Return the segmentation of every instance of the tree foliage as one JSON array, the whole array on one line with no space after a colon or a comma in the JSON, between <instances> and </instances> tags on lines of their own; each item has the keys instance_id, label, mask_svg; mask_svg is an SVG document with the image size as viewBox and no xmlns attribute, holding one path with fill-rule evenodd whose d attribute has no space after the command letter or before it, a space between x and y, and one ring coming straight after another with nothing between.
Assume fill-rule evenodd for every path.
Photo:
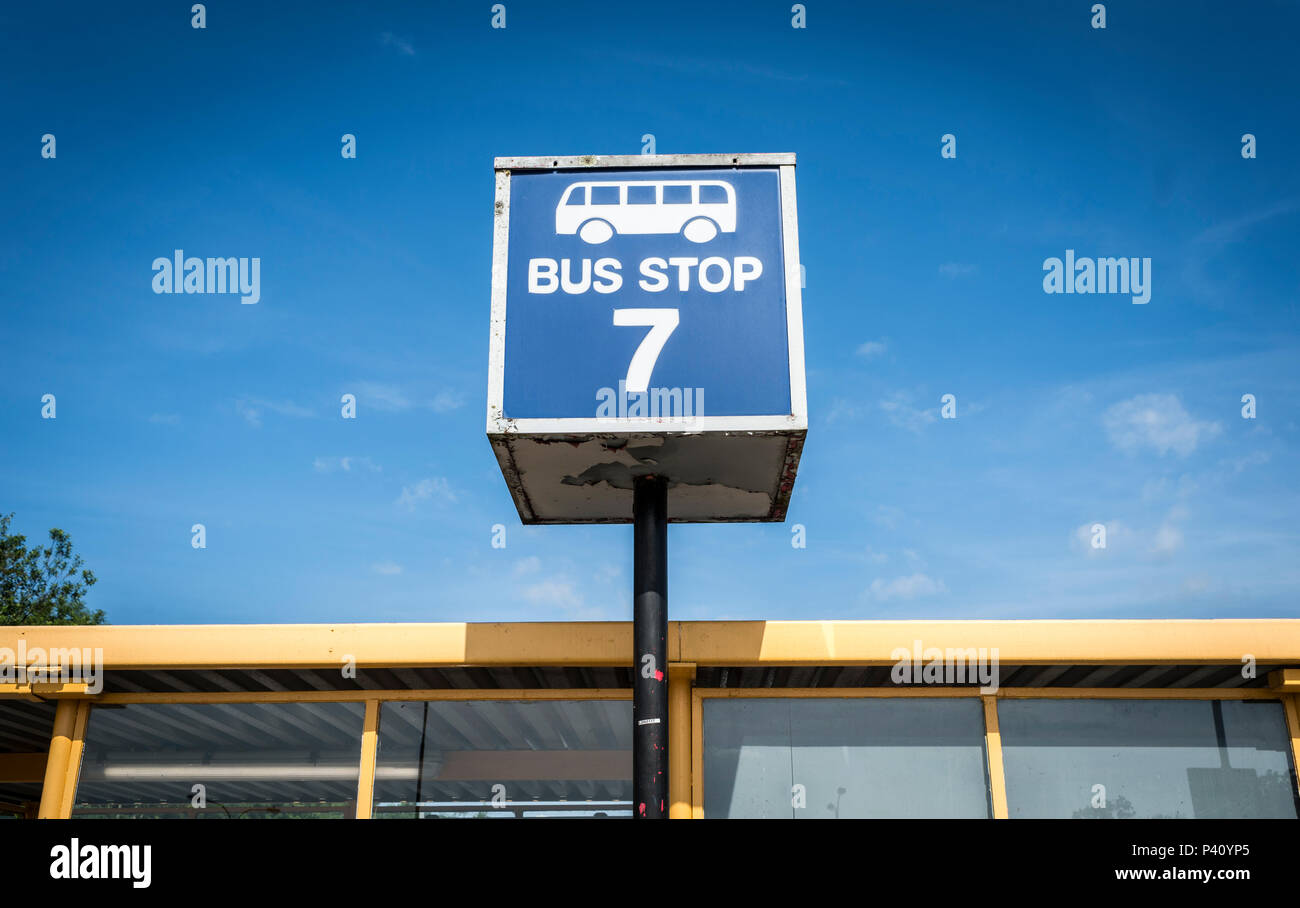
<instances>
[{"instance_id":1,"label":"tree foliage","mask_svg":"<svg viewBox=\"0 0 1300 908\"><path fill-rule=\"evenodd\" d=\"M0 515L0 625L85 625L104 624L104 611L88 609L83 600L85 593L96 581L94 574L83 567L82 557L73 554L70 535L56 527L49 531L50 545L43 547L37 546L27 547L25 536L9 532L13 515Z\"/></svg>"}]
</instances>

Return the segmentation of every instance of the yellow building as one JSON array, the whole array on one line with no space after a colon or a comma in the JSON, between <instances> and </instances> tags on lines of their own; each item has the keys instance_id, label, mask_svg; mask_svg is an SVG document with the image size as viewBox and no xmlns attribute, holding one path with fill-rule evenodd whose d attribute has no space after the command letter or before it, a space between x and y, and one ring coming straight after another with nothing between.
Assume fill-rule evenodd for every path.
<instances>
[{"instance_id":1,"label":"yellow building","mask_svg":"<svg viewBox=\"0 0 1300 908\"><path fill-rule=\"evenodd\" d=\"M1262 620L671 622L669 631L671 817L745 817L1296 817L1300 747L1300 619ZM353 818L484 816L631 816L632 630L630 623L589 623L0 627L0 815L14 817L152 817L329 816ZM17 666L43 666L49 676L15 674Z\"/></svg>"}]
</instances>

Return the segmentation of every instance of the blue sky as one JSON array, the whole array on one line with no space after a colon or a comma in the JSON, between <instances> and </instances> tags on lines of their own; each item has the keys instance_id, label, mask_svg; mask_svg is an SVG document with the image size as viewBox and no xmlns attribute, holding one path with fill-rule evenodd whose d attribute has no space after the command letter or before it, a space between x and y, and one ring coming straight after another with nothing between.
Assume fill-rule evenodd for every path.
<instances>
[{"instance_id":1,"label":"blue sky","mask_svg":"<svg viewBox=\"0 0 1300 908\"><path fill-rule=\"evenodd\" d=\"M807 29L790 28L790 3L577 4L511 1L504 30L490 28L490 4L207 3L207 29L191 29L188 3L6 5L1 9L0 274L0 508L32 539L60 525L101 579L88 599L115 623L625 619L630 616L630 527L521 527L484 433L494 155L636 153L650 132L660 152L797 152L810 429L787 525L673 526L669 607L674 618L1261 617L1297 614L1300 295L1300 109L1294 83L1295 3L1107 3L1107 29L1090 28L1090 3L807 3ZM262 298L153 294L151 262L179 247L195 255L260 256ZM1152 299L1043 293L1043 261L1066 252L1152 258ZM338 399L356 393L359 419L341 420ZM1087 527L1108 526L1107 549L1090 548ZM957 395L958 419L940 419L939 397ZM341 134L357 136L357 159L340 158ZM206 524L207 549L190 547L192 524ZM940 158L940 136L956 135L957 158ZM1258 158L1242 159L1241 135L1257 136ZM807 527L807 548L791 547L791 523ZM41 396L53 393L58 418L41 419ZM1257 396L1257 419L1240 417L1245 393ZM56 135L57 158L40 157L43 134ZM505 550L490 546L495 523L508 526Z\"/></svg>"}]
</instances>

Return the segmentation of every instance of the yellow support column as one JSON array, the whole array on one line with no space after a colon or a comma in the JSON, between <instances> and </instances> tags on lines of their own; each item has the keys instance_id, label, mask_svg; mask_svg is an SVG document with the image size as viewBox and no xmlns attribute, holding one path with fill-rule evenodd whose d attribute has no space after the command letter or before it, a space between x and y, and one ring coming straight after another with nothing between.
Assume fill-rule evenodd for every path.
<instances>
[{"instance_id":1,"label":"yellow support column","mask_svg":"<svg viewBox=\"0 0 1300 908\"><path fill-rule=\"evenodd\" d=\"M357 801L355 819L372 819L373 790L377 756L380 704L378 700L366 700L361 751Z\"/></svg>"},{"instance_id":2,"label":"yellow support column","mask_svg":"<svg viewBox=\"0 0 1300 908\"><path fill-rule=\"evenodd\" d=\"M703 732L703 699L699 693L693 691L691 698L692 742L692 819L705 819L703 799L704 795L703 788L705 781L703 762L704 737Z\"/></svg>"},{"instance_id":3,"label":"yellow support column","mask_svg":"<svg viewBox=\"0 0 1300 908\"><path fill-rule=\"evenodd\" d=\"M1300 693L1291 695L1285 695L1281 698L1283 703L1291 744L1293 764L1293 770L1296 778L1300 783ZM1300 784L1297 789L1300 791Z\"/></svg>"},{"instance_id":4,"label":"yellow support column","mask_svg":"<svg viewBox=\"0 0 1300 908\"><path fill-rule=\"evenodd\" d=\"M77 710L74 722L74 730L71 738L60 805L59 817L66 819L71 817L77 788L84 749L86 729L91 708L90 702L83 700L77 702Z\"/></svg>"},{"instance_id":5,"label":"yellow support column","mask_svg":"<svg viewBox=\"0 0 1300 908\"><path fill-rule=\"evenodd\" d=\"M694 663L670 663L668 667L669 689L668 717L669 723L669 819L691 819L693 815L692 806L693 781L692 714L692 686L697 668Z\"/></svg>"},{"instance_id":6,"label":"yellow support column","mask_svg":"<svg viewBox=\"0 0 1300 908\"><path fill-rule=\"evenodd\" d=\"M993 815L994 819L1004 819L1009 817L1001 740L996 697L992 696L982 697L986 727L986 745Z\"/></svg>"},{"instance_id":7,"label":"yellow support column","mask_svg":"<svg viewBox=\"0 0 1300 908\"><path fill-rule=\"evenodd\" d=\"M60 818L63 801L63 788L65 784L79 704L76 700L64 699L57 703L38 816L39 820Z\"/></svg>"}]
</instances>

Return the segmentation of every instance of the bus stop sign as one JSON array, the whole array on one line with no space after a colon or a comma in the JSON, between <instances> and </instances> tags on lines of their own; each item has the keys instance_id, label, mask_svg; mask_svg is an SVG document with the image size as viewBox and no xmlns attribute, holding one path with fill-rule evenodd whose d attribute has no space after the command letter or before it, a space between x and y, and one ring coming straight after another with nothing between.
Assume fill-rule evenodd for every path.
<instances>
[{"instance_id":1,"label":"bus stop sign","mask_svg":"<svg viewBox=\"0 0 1300 908\"><path fill-rule=\"evenodd\" d=\"M630 522L635 477L653 474L668 480L670 522L784 521L807 427L793 154L689 155L497 158L487 433L524 523Z\"/></svg>"}]
</instances>

